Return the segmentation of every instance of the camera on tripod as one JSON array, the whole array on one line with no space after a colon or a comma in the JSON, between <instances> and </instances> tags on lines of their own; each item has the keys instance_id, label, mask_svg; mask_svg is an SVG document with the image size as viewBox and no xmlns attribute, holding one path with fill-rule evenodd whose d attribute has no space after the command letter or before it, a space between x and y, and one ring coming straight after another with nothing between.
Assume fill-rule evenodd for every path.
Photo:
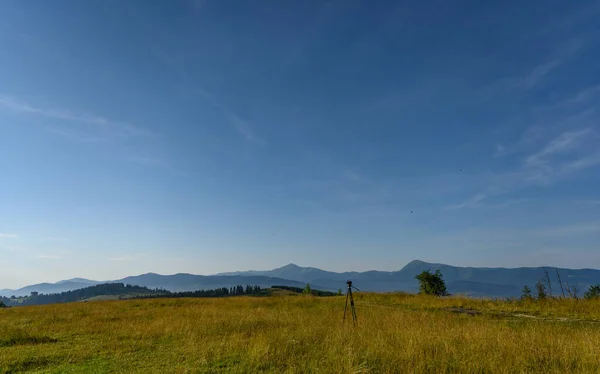
<instances>
[{"instance_id":1,"label":"camera on tripod","mask_svg":"<svg viewBox=\"0 0 600 374\"><path fill-rule=\"evenodd\" d=\"M348 301L350 301L350 306L352 317L353 323L355 326L357 322L357 318L356 313L352 291L353 288L358 291L360 291L360 290L352 285L352 281L348 280L346 283L348 287L346 298L346 302L344 310L344 315L343 320L344 322L346 318L346 314L348 306Z\"/></svg>"}]
</instances>

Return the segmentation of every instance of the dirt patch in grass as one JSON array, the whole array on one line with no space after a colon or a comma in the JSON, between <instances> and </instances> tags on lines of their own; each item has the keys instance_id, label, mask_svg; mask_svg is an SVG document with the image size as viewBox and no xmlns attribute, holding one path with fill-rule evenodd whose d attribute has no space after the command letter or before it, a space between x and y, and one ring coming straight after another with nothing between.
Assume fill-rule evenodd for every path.
<instances>
[{"instance_id":1,"label":"dirt patch in grass","mask_svg":"<svg viewBox=\"0 0 600 374\"><path fill-rule=\"evenodd\" d=\"M51 343L56 343L58 340L54 338L46 336L17 335L16 336L0 337L0 347L7 347L21 345L33 345Z\"/></svg>"},{"instance_id":2,"label":"dirt patch in grass","mask_svg":"<svg viewBox=\"0 0 600 374\"><path fill-rule=\"evenodd\" d=\"M481 312L477 310L460 307L447 307L449 308L444 308L444 310L454 313L470 315L471 316L479 315L482 313Z\"/></svg>"}]
</instances>

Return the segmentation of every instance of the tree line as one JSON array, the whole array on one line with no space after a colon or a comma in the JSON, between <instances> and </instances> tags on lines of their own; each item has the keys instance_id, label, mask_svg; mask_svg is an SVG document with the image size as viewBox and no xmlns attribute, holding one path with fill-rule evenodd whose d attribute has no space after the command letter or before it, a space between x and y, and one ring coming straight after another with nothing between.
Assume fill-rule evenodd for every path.
<instances>
[{"instance_id":1,"label":"tree line","mask_svg":"<svg viewBox=\"0 0 600 374\"><path fill-rule=\"evenodd\" d=\"M326 291L312 289L308 283L307 283L305 287L303 288L289 286L275 285L271 287L274 288L291 291L297 293L307 294L317 296L323 297L326 296L335 296L341 294L341 290L339 294L337 293Z\"/></svg>"},{"instance_id":2,"label":"tree line","mask_svg":"<svg viewBox=\"0 0 600 374\"><path fill-rule=\"evenodd\" d=\"M60 293L50 294L39 294L30 296L2 298L2 302L8 306L23 305L38 305L58 303L73 302L82 300L97 296L106 295L114 295L123 296L135 294L165 294L170 291L159 289L152 289L142 286L126 285L122 283L106 283Z\"/></svg>"},{"instance_id":3,"label":"tree line","mask_svg":"<svg viewBox=\"0 0 600 374\"><path fill-rule=\"evenodd\" d=\"M246 287L240 285L228 288L224 287L215 289L191 291L173 292L167 291L163 294L137 295L131 298L178 298L187 297L206 298L223 297L234 296L251 295L255 296L264 294L263 289L257 285L252 286L247 284Z\"/></svg>"},{"instance_id":4,"label":"tree line","mask_svg":"<svg viewBox=\"0 0 600 374\"><path fill-rule=\"evenodd\" d=\"M40 294L29 296L5 298L5 297L0 298L0 307L13 306L40 305L47 304L73 302L80 301L97 296L119 296L125 298L168 298L191 297L220 297L244 295L259 295L263 290L257 285L252 286L248 285L244 286L240 285L228 288L221 288L204 290L177 292L173 292L160 288L152 289L144 286L126 285L122 283L106 283L60 293L52 294Z\"/></svg>"}]
</instances>

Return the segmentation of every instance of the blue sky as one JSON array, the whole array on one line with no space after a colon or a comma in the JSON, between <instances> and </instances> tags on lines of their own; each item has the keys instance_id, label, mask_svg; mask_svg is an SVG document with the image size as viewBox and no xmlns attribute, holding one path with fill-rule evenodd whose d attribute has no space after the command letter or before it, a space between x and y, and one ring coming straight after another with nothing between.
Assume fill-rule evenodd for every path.
<instances>
[{"instance_id":1,"label":"blue sky","mask_svg":"<svg viewBox=\"0 0 600 374\"><path fill-rule=\"evenodd\" d=\"M527 1L425 1L419 2L207 1L169 2L125 1L6 2L0 13L0 231L0 289L79 276L95 279L112 279L145 272L210 274L223 271L273 268L290 262L332 270L397 270L413 259L473 266L531 266L600 267L600 18L600 2Z\"/></svg>"}]
</instances>

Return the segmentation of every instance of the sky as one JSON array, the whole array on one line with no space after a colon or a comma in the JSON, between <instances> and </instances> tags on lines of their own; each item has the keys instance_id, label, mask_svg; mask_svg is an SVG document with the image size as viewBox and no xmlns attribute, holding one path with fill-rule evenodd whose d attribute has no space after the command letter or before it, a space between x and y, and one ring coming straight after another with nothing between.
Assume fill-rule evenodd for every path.
<instances>
[{"instance_id":1,"label":"sky","mask_svg":"<svg viewBox=\"0 0 600 374\"><path fill-rule=\"evenodd\" d=\"M215 1L60 1L3 2L0 14L0 264L0 289L78 277L107 280L148 272L210 274L227 271L272 269L289 263L335 271L398 270L413 259L463 266L552 266L600 269L600 10L600 2L528 1Z\"/></svg>"}]
</instances>

